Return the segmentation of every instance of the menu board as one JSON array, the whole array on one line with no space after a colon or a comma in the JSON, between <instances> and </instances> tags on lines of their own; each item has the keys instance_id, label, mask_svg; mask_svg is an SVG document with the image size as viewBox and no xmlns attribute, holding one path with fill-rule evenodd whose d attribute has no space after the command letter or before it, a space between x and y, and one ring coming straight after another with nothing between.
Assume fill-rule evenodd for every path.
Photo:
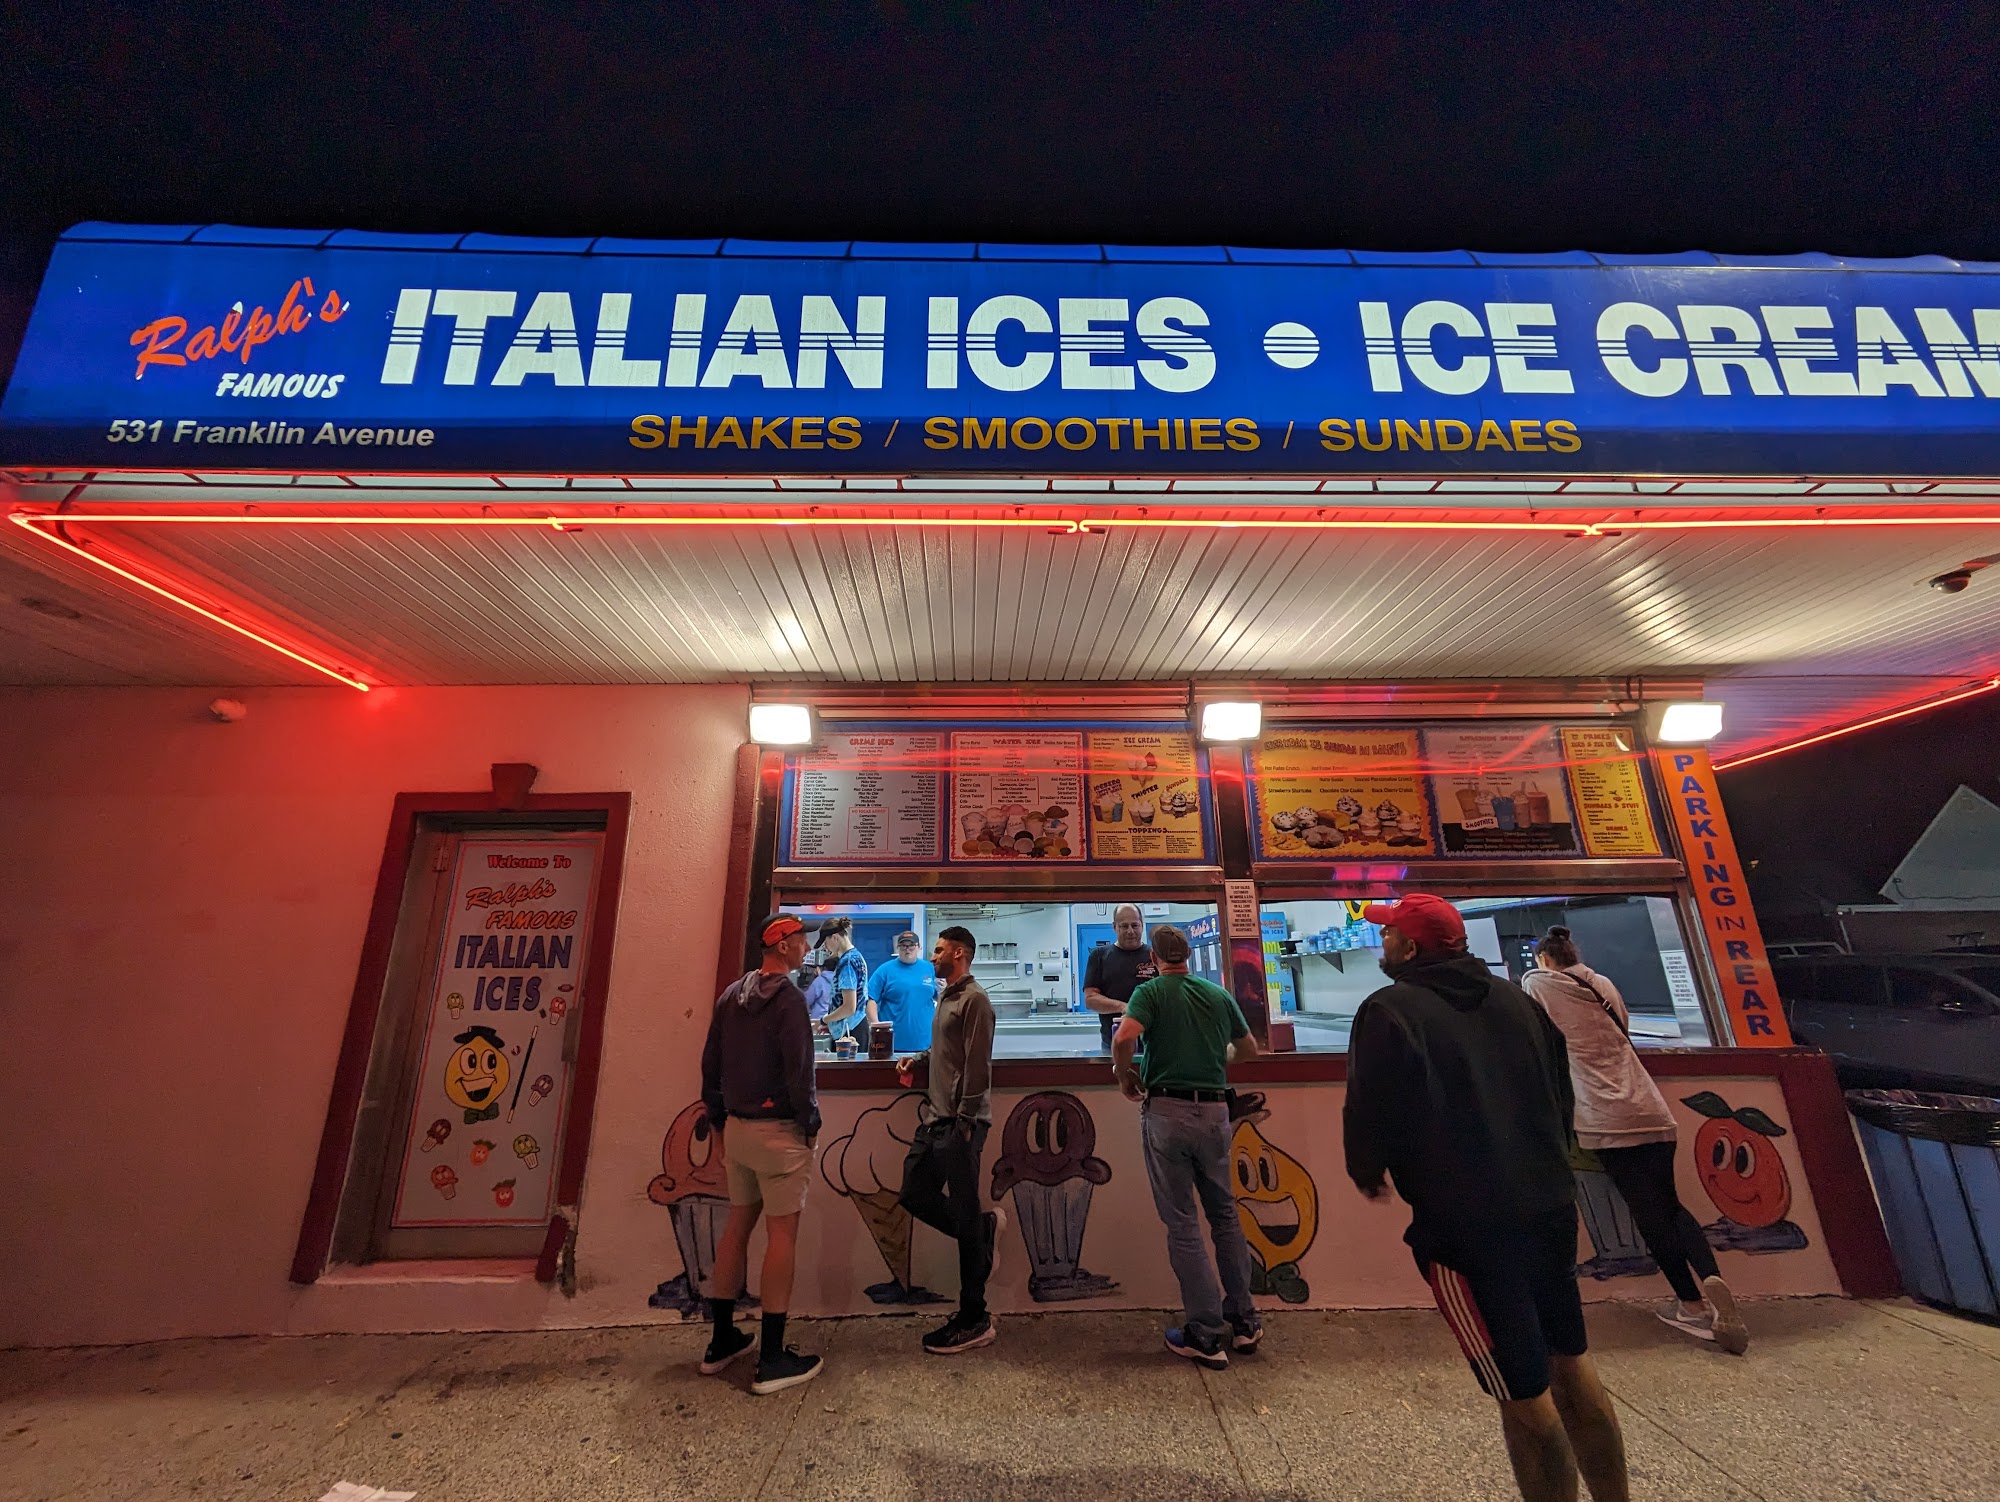
<instances>
[{"instance_id":1,"label":"menu board","mask_svg":"<svg viewBox=\"0 0 2000 1502\"><path fill-rule=\"evenodd\" d=\"M1585 854L1595 857L1660 855L1662 851L1645 792L1633 733L1625 727L1563 727L1560 736L1575 804L1577 823Z\"/></svg>"},{"instance_id":2,"label":"menu board","mask_svg":"<svg viewBox=\"0 0 2000 1502\"><path fill-rule=\"evenodd\" d=\"M1200 861L1204 853L1203 823L1195 742L1190 733L1148 729L1091 730L1087 735L1088 847L1092 859Z\"/></svg>"},{"instance_id":3,"label":"menu board","mask_svg":"<svg viewBox=\"0 0 2000 1502\"><path fill-rule=\"evenodd\" d=\"M1042 860L1083 860L1083 731L1027 730L1022 731L953 731L950 736L952 770L951 787L950 859L967 861Z\"/></svg>"},{"instance_id":4,"label":"menu board","mask_svg":"<svg viewBox=\"0 0 2000 1502\"><path fill-rule=\"evenodd\" d=\"M1425 729L1422 734L1446 855L1520 856L1576 853L1577 841L1565 787L1563 759L1553 727L1498 724Z\"/></svg>"},{"instance_id":5,"label":"menu board","mask_svg":"<svg viewBox=\"0 0 2000 1502\"><path fill-rule=\"evenodd\" d=\"M1311 860L1379 856L1407 859L1433 857L1438 853L1433 831L1431 798L1420 770L1418 732L1409 728L1314 727L1269 735L1253 749L1253 810L1258 858Z\"/></svg>"},{"instance_id":6,"label":"menu board","mask_svg":"<svg viewBox=\"0 0 2000 1502\"><path fill-rule=\"evenodd\" d=\"M790 857L795 863L890 862L936 863L941 857L941 733L826 731L812 750L797 754L791 810Z\"/></svg>"}]
</instances>

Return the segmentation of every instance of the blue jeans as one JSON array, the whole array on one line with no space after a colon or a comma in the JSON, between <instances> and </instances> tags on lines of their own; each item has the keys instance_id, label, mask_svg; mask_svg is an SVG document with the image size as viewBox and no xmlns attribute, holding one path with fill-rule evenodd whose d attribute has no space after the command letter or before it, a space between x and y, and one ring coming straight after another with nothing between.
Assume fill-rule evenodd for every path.
<instances>
[{"instance_id":1,"label":"blue jeans","mask_svg":"<svg viewBox=\"0 0 2000 1502\"><path fill-rule=\"evenodd\" d=\"M1258 1322L1250 1291L1250 1258L1232 1193L1229 1165L1231 1133L1227 1106L1158 1097L1147 1100L1142 1111L1142 1142L1156 1209L1167 1231L1169 1257L1179 1284L1184 1308L1184 1328L1204 1343L1227 1340L1233 1324L1255 1326ZM1202 1238L1201 1219L1205 1216L1214 1254Z\"/></svg>"}]
</instances>

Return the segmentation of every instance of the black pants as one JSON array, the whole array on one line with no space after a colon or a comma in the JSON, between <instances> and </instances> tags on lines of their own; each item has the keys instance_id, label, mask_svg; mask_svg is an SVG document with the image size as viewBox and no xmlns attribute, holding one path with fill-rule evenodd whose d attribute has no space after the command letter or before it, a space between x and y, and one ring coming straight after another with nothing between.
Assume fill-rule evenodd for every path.
<instances>
[{"instance_id":1,"label":"black pants","mask_svg":"<svg viewBox=\"0 0 2000 1502\"><path fill-rule=\"evenodd\" d=\"M1696 1279L1719 1275L1716 1260L1697 1220L1678 1200L1674 1167L1677 1143L1661 1142L1594 1150L1606 1172L1628 1204L1641 1237L1676 1294L1682 1301L1695 1302L1703 1298Z\"/></svg>"},{"instance_id":2,"label":"black pants","mask_svg":"<svg viewBox=\"0 0 2000 1502\"><path fill-rule=\"evenodd\" d=\"M968 1321L986 1316L985 1292L992 1261L991 1224L980 1200L980 1168L988 1124L977 1124L968 1138L953 1122L928 1122L921 1126L906 1158L900 1201L912 1216L958 1242L960 1275L960 1314Z\"/></svg>"}]
</instances>

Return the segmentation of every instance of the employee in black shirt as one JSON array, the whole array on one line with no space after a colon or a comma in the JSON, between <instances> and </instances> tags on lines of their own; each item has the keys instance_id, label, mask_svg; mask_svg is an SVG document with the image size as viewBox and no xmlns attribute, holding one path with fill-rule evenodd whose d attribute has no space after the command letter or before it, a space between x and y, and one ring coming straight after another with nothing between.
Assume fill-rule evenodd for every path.
<instances>
[{"instance_id":1,"label":"employee in black shirt","mask_svg":"<svg viewBox=\"0 0 2000 1502\"><path fill-rule=\"evenodd\" d=\"M1083 998L1087 1007L1099 1014L1102 1046L1107 1053L1127 1002L1140 984L1160 974L1151 948L1145 943L1142 916L1137 905L1126 903L1114 908L1112 919L1117 942L1093 950L1086 963Z\"/></svg>"}]
</instances>

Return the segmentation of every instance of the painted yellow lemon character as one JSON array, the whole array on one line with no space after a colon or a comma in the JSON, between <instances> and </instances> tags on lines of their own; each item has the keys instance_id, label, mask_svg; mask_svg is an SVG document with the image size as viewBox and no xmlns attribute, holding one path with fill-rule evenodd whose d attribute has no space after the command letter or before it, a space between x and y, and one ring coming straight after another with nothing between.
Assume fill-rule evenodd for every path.
<instances>
[{"instance_id":1,"label":"painted yellow lemon character","mask_svg":"<svg viewBox=\"0 0 2000 1502\"><path fill-rule=\"evenodd\" d=\"M1318 1204L1316 1185L1304 1164L1267 1141L1253 1120L1242 1120L1234 1130L1231 1156L1238 1216L1255 1264L1252 1269L1252 1291L1275 1294L1287 1303L1302 1303L1310 1294L1298 1267L1317 1232Z\"/></svg>"},{"instance_id":2,"label":"painted yellow lemon character","mask_svg":"<svg viewBox=\"0 0 2000 1502\"><path fill-rule=\"evenodd\" d=\"M496 1118L499 1111L499 1099L508 1081L510 1068L504 1041L488 1026L475 1026L457 1035L454 1040L455 1047L446 1065L443 1084L446 1097L464 1109L464 1119L467 1124Z\"/></svg>"}]
</instances>

